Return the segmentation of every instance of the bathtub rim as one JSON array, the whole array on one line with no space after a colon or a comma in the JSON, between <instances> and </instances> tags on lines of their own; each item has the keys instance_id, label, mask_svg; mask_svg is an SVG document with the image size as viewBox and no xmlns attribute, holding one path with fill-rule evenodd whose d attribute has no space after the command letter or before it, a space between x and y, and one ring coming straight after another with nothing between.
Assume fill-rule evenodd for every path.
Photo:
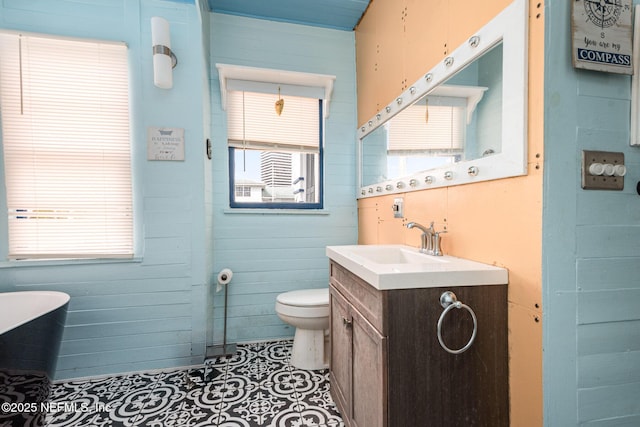
<instances>
[{"instance_id":1,"label":"bathtub rim","mask_svg":"<svg viewBox=\"0 0 640 427\"><path fill-rule=\"evenodd\" d=\"M0 292L0 326L0 335L17 328L37 318L45 315L66 305L70 300L70 295L64 292L58 291L51 291L40 290L36 291L14 291ZM20 301L33 302L33 297L37 298L36 305L28 308L25 312L24 306L20 305ZM5 307L6 302L10 305Z\"/></svg>"}]
</instances>

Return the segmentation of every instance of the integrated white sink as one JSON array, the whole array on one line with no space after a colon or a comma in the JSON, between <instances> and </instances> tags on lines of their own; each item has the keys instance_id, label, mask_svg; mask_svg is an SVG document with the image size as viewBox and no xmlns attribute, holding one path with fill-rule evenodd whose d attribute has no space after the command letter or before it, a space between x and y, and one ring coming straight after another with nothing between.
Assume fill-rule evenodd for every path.
<instances>
[{"instance_id":1,"label":"integrated white sink","mask_svg":"<svg viewBox=\"0 0 640 427\"><path fill-rule=\"evenodd\" d=\"M506 284L508 280L508 271L503 268L451 256L434 256L423 254L416 248L404 245L350 245L346 246L327 246L326 251L327 256L363 279L379 290L404 289L434 287L488 285Z\"/></svg>"}]
</instances>

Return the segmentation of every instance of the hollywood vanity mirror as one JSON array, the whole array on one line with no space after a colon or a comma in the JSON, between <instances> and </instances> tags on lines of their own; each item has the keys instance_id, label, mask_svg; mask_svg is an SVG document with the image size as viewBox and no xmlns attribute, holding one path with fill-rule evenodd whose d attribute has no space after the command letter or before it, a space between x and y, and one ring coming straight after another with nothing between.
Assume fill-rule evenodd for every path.
<instances>
[{"instance_id":1,"label":"hollywood vanity mirror","mask_svg":"<svg viewBox=\"0 0 640 427\"><path fill-rule=\"evenodd\" d=\"M360 198L490 180L526 174L527 42L528 9L526 0L516 0L500 14L415 83L358 130Z\"/></svg>"}]
</instances>

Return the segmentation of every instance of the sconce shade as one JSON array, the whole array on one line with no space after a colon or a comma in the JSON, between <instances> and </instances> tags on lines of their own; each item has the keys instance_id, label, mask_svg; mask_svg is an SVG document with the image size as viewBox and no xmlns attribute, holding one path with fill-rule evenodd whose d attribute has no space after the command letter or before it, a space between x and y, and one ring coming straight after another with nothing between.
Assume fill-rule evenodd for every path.
<instances>
[{"instance_id":1,"label":"sconce shade","mask_svg":"<svg viewBox=\"0 0 640 427\"><path fill-rule=\"evenodd\" d=\"M153 53L154 86L164 89L171 89L173 85L172 73L172 69L174 65L174 57L171 51L170 32L169 22L165 19L161 17L151 17L151 29Z\"/></svg>"}]
</instances>

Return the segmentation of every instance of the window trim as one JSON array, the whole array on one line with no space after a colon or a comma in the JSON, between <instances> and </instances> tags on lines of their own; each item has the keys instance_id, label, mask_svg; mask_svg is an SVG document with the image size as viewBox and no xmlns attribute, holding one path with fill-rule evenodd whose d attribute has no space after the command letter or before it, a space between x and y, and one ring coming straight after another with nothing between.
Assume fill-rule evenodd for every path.
<instances>
[{"instance_id":1,"label":"window trim","mask_svg":"<svg viewBox=\"0 0 640 427\"><path fill-rule=\"evenodd\" d=\"M299 94L301 90L306 93L311 88L321 89L324 93L322 97L324 100L324 117L329 118L329 109L334 83L336 76L274 69L260 68L245 66L217 63L216 67L218 71L221 97L220 96L222 110L226 111L226 102L228 85L234 86L237 81L241 81L241 87L248 89L247 85L254 87L274 85L283 88L283 94L285 88L292 87ZM233 88L238 91L238 86Z\"/></svg>"},{"instance_id":2,"label":"window trim","mask_svg":"<svg viewBox=\"0 0 640 427\"><path fill-rule=\"evenodd\" d=\"M323 100L319 99L319 115L318 119L319 133L318 150L319 160L319 201L314 203L302 202L296 202L292 203L286 202L276 202L272 203L260 202L235 202L235 152L238 148L232 146L228 146L229 186L228 185L229 195L229 207L232 209L290 209L296 210L315 209L323 209L324 205L324 125Z\"/></svg>"}]
</instances>

